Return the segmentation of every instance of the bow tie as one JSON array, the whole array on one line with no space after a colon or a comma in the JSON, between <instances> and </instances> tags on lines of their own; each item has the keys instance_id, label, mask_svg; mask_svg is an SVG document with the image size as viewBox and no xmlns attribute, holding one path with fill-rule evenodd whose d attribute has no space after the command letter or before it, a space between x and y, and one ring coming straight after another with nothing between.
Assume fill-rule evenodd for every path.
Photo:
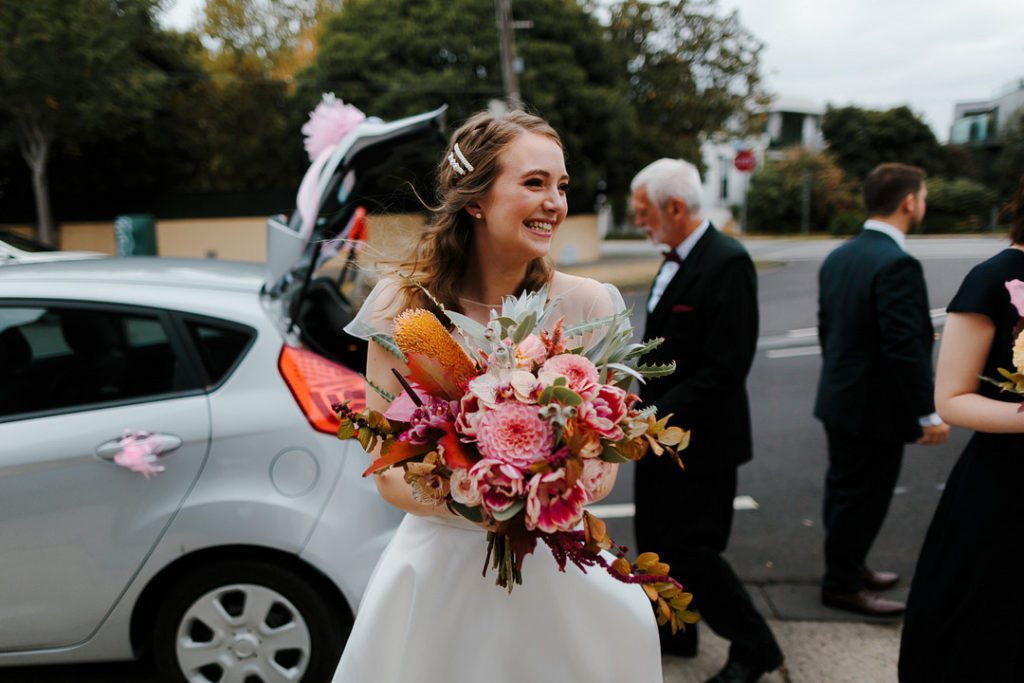
<instances>
[{"instance_id":1,"label":"bow tie","mask_svg":"<svg viewBox=\"0 0 1024 683\"><path fill-rule=\"evenodd\" d=\"M665 262L673 262L680 265L684 262L680 257L677 251L674 249L663 253L663 255Z\"/></svg>"}]
</instances>

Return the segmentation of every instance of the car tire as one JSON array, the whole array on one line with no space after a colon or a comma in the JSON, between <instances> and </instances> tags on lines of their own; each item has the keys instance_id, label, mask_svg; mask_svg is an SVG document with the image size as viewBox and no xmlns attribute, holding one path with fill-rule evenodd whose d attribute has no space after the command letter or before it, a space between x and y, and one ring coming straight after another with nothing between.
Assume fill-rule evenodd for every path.
<instances>
[{"instance_id":1,"label":"car tire","mask_svg":"<svg viewBox=\"0 0 1024 683\"><path fill-rule=\"evenodd\" d=\"M351 615L333 608L334 601L318 593L313 583L291 569L261 560L235 560L203 565L176 580L161 603L154 622L152 652L158 674L165 683L200 683L233 680L255 683L285 680L320 683L331 679L352 624Z\"/></svg>"}]
</instances>

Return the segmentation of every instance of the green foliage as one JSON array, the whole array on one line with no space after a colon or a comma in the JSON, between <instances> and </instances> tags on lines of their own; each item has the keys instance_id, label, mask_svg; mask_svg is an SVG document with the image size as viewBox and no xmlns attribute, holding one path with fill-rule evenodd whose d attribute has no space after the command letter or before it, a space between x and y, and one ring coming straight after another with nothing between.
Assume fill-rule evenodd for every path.
<instances>
[{"instance_id":1,"label":"green foliage","mask_svg":"<svg viewBox=\"0 0 1024 683\"><path fill-rule=\"evenodd\" d=\"M310 85L301 87L298 96L312 108L322 91L330 90L370 114L391 120L448 104L452 127L503 95L497 32L492 0L433 0L411 4L402 0L349 0L328 23L316 62L301 78ZM519 80L521 94L528 110L546 118L563 136L571 182L569 201L572 210L591 211L596 184L603 178L613 187L624 185L628 148L614 143L631 137L631 113L625 90L625 63L605 41L601 27L583 6L571 0L522 0L514 3L514 20L532 22L532 28L516 31L516 53L525 66Z\"/></svg>"},{"instance_id":2,"label":"green foliage","mask_svg":"<svg viewBox=\"0 0 1024 683\"><path fill-rule=\"evenodd\" d=\"M627 59L631 103L635 107L636 135L631 163L634 171L658 158L666 156L685 158L701 164L700 143L702 137L722 131L728 122L740 121L749 126L755 125L749 113L767 102L760 80L759 57L763 44L741 25L735 12L719 17L715 0L694 0L647 2L640 0L627 0L612 7L612 42L620 47Z\"/></svg>"},{"instance_id":3,"label":"green foliage","mask_svg":"<svg viewBox=\"0 0 1024 683\"><path fill-rule=\"evenodd\" d=\"M1006 127L1001 136L1002 147L993 164L994 179L990 186L996 191L999 204L1003 205L1011 200L1021 179L1024 175L1024 106L1011 116Z\"/></svg>"},{"instance_id":4,"label":"green foliage","mask_svg":"<svg viewBox=\"0 0 1024 683\"><path fill-rule=\"evenodd\" d=\"M822 120L822 132L838 165L851 178L859 182L879 163L898 162L922 167L931 175L948 174L950 159L928 126L905 105L884 111L875 111L849 106L840 108L828 108Z\"/></svg>"},{"instance_id":5,"label":"green foliage","mask_svg":"<svg viewBox=\"0 0 1024 683\"><path fill-rule=\"evenodd\" d=\"M98 139L123 140L139 132L144 122L153 118L172 83L159 58L168 56L153 20L157 0L0 0L0 123L13 127L22 155L32 171L37 204L39 235L44 241L53 241L53 226L46 173L55 145L63 141L85 144Z\"/></svg>"},{"instance_id":6,"label":"green foliage","mask_svg":"<svg viewBox=\"0 0 1024 683\"><path fill-rule=\"evenodd\" d=\"M810 174L810 210L809 223L811 231L819 231L831 226L835 216L854 213L859 209L859 199L853 182L847 179L830 155L799 148L794 148L785 152L781 159L769 162L752 173L747 199L749 231L776 234L795 233L801 231L805 174Z\"/></svg>"},{"instance_id":7,"label":"green foliage","mask_svg":"<svg viewBox=\"0 0 1024 683\"><path fill-rule=\"evenodd\" d=\"M996 202L996 193L976 181L965 178L948 179L936 177L927 179L927 210L922 225L922 230L928 233L977 232L985 229L991 208Z\"/></svg>"}]
</instances>

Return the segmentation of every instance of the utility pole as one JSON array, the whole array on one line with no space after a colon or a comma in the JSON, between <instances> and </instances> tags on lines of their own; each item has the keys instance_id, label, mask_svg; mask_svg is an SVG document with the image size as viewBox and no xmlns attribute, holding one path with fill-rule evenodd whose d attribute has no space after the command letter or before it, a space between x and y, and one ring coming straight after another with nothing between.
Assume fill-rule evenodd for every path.
<instances>
[{"instance_id":1,"label":"utility pole","mask_svg":"<svg viewBox=\"0 0 1024 683\"><path fill-rule=\"evenodd\" d=\"M513 110L521 110L523 105L519 91L518 82L515 66L516 61L514 39L514 27L511 16L510 0L495 0L497 24L498 29L504 91L508 106Z\"/></svg>"}]
</instances>

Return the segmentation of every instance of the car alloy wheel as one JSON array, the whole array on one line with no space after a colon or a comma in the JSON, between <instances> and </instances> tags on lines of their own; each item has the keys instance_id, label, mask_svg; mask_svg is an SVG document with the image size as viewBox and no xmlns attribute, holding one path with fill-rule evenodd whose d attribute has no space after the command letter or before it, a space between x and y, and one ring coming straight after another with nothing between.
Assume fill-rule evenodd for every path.
<instances>
[{"instance_id":1,"label":"car alloy wheel","mask_svg":"<svg viewBox=\"0 0 1024 683\"><path fill-rule=\"evenodd\" d=\"M158 671L165 681L196 683L223 683L230 680L251 683L271 683L327 680L334 669L351 623L349 616L333 614L323 596L319 595L307 580L286 568L255 560L218 563L191 573L176 583L165 599L157 617L154 633L153 652Z\"/></svg>"}]
</instances>

